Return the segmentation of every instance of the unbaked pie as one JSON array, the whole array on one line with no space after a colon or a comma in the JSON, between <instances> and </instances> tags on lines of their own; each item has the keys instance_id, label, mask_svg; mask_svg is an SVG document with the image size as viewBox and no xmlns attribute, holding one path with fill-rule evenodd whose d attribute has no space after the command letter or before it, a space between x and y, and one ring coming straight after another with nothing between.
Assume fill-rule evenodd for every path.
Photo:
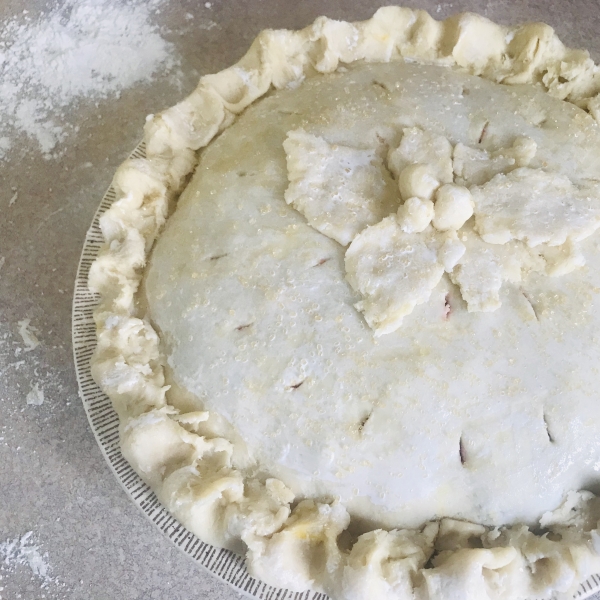
<instances>
[{"instance_id":1,"label":"unbaked pie","mask_svg":"<svg viewBox=\"0 0 600 600\"><path fill-rule=\"evenodd\" d=\"M438 23L423 11L388 6L361 24L321 19L302 31L264 31L238 65L203 78L192 96L146 122L146 159L129 159L115 174L116 203L100 220L107 245L90 272L90 287L102 294L93 374L120 413L122 452L180 522L205 541L246 554L249 572L269 583L294 590L319 589L336 599L465 600L571 597L579 582L600 569L600 502L593 493L600 468L600 404L597 399L600 358L600 265L598 252L600 219L600 72L584 51L565 48L547 24L502 27L474 14L462 14Z\"/></svg>"}]
</instances>

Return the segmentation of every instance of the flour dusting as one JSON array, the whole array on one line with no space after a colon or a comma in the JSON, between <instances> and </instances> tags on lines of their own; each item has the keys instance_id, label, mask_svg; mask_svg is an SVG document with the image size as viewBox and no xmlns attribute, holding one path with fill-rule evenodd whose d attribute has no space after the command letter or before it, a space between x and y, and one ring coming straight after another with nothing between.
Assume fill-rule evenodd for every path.
<instances>
[{"instance_id":1,"label":"flour dusting","mask_svg":"<svg viewBox=\"0 0 600 600\"><path fill-rule=\"evenodd\" d=\"M0 544L0 555L4 560L4 564L9 566L18 564L30 566L33 574L43 579L49 578L49 573L50 569L47 560L47 554L42 555L38 546L34 544L32 530L19 538L12 540L8 540Z\"/></svg>"},{"instance_id":2,"label":"flour dusting","mask_svg":"<svg viewBox=\"0 0 600 600\"><path fill-rule=\"evenodd\" d=\"M4 114L0 122L0 160L4 157L13 145L10 139L19 134L29 136L47 158L61 156L56 146L78 128L69 122L69 107L81 99L101 99L118 97L123 90L141 81L148 81L159 71L172 71L178 64L172 45L162 37L151 19L164 0L133 0L123 3L112 0L67 0L33 20L27 13L0 23L0 101Z\"/></svg>"},{"instance_id":3,"label":"flour dusting","mask_svg":"<svg viewBox=\"0 0 600 600\"><path fill-rule=\"evenodd\" d=\"M41 587L44 588L51 584L57 584L57 579L51 576L51 568L48 562L48 557L35 542L33 532L31 531L19 538L9 539L0 543L0 570L6 572L14 572L18 566L24 566L29 568L34 576L41 581ZM0 591L0 599L3 597Z\"/></svg>"},{"instance_id":4,"label":"flour dusting","mask_svg":"<svg viewBox=\"0 0 600 600\"><path fill-rule=\"evenodd\" d=\"M41 343L35 334L37 330L30 325L30 319L25 319L18 322L19 328L19 333L25 345L25 351L28 352L35 349Z\"/></svg>"},{"instance_id":5,"label":"flour dusting","mask_svg":"<svg viewBox=\"0 0 600 600\"><path fill-rule=\"evenodd\" d=\"M44 390L39 388L39 383L34 383L36 384L31 384L31 388L26 397L26 401L28 405L33 405L38 406L44 404Z\"/></svg>"}]
</instances>

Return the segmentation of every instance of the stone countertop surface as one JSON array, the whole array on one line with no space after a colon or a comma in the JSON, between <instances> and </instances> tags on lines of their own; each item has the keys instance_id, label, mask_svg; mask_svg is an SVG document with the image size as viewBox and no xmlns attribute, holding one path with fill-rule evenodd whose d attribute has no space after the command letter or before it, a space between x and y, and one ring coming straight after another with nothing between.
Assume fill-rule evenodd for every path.
<instances>
[{"instance_id":1,"label":"stone countertop surface","mask_svg":"<svg viewBox=\"0 0 600 600\"><path fill-rule=\"evenodd\" d=\"M153 22L168 43L177 67L158 72L148 81L128 87L102 100L84 98L69 107L67 120L78 125L59 144L53 157L44 157L36 141L17 132L0 166L0 519L0 600L72 599L115 600L145 599L180 600L202 599L233 600L238 593L202 569L170 543L128 498L105 462L92 433L78 395L71 345L71 306L74 281L85 234L115 170L140 140L145 116L171 105L192 91L200 75L221 70L240 58L258 32L265 28L301 28L323 13L332 18L359 20L369 17L375 9L390 2L359 0L299 0L212 0L206 3L198 0L154 1ZM427 9L436 19L470 9L505 25L539 19L552 25L567 46L588 48L593 58L600 61L600 12L597 0L454 0L450 2L407 1L405 5ZM5 0L0 6L0 24L21 17L25 5L30 19L44 18L44 11L67 8L73 1ZM18 328L27 318L41 344L28 352ZM36 389L43 391L43 404L27 403L27 395ZM104 0L106 5L119 5L120 0Z\"/></svg>"}]
</instances>

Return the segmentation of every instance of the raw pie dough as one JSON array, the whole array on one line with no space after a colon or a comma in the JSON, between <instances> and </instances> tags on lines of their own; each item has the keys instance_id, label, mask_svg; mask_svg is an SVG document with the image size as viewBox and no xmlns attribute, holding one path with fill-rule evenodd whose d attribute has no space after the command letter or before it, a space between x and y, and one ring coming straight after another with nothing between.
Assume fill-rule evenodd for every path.
<instances>
[{"instance_id":1,"label":"raw pie dough","mask_svg":"<svg viewBox=\"0 0 600 600\"><path fill-rule=\"evenodd\" d=\"M196 91L180 104L147 121L145 143L147 158L127 160L114 177L117 200L100 221L107 244L90 271L90 287L103 296L96 314L99 338L92 371L120 414L122 452L178 519L205 541L246 553L249 572L275 586L325 591L334 599L456 600L570 598L580 581L600 569L600 502L593 493L600 464L600 405L596 399L600 345L600 265L597 260L600 219L599 71L586 52L565 48L546 24L505 28L470 13L437 22L422 11L388 6L361 24L320 19L303 31L264 31L237 66L202 78Z\"/></svg>"}]
</instances>

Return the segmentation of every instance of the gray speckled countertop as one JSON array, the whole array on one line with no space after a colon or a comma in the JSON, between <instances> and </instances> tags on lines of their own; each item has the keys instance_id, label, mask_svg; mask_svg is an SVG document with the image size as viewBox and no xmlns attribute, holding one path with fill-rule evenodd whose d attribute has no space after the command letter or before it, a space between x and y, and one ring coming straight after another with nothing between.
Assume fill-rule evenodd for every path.
<instances>
[{"instance_id":1,"label":"gray speckled countertop","mask_svg":"<svg viewBox=\"0 0 600 600\"><path fill-rule=\"evenodd\" d=\"M213 0L209 3L187 0L161 2L151 16L180 67L157 73L149 81L122 89L122 94L97 101L81 101L68 109L69 122L78 124L60 144L60 157L44 158L35 142L24 136L16 136L0 168L0 282L0 600L74 599L119 600L160 598L166 600L204 598L223 600L238 598L238 593L202 570L178 550L151 524L128 498L108 468L96 444L78 396L71 347L71 305L74 280L85 233L115 169L139 141L145 116L172 104L192 90L200 74L217 71L237 61L261 28L299 28L321 14L351 20L364 19L385 2L361 0L300 0ZM596 61L600 60L600 8L597 0L469 0L448 2L406 1L407 6L427 8L437 19L458 11L473 10L504 24L540 19L553 25L566 45L588 48ZM0 5L0 23L21 16L25 7L31 18L69 2L53 2L4 0ZM41 345L28 352L19 333L19 322L27 319L35 330ZM43 405L27 404L27 395L36 384L44 393ZM34 533L9 553L9 540L20 539L30 530ZM0 107L0 121L6 116Z\"/></svg>"}]
</instances>

